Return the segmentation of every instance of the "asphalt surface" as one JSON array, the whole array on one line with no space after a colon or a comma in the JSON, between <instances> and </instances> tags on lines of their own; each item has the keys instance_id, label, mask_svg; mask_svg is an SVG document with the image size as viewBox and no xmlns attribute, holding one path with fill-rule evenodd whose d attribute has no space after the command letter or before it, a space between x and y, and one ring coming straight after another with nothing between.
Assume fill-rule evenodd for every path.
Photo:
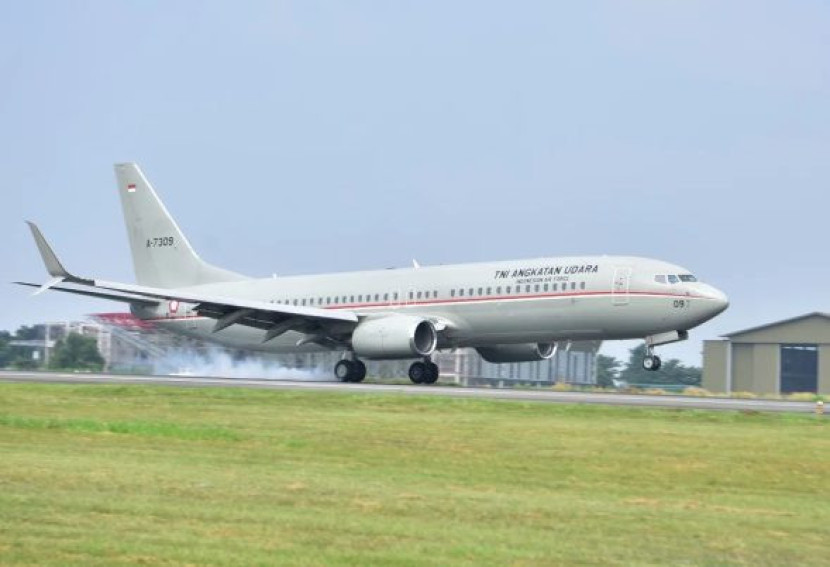
<instances>
[{"instance_id":1,"label":"asphalt surface","mask_svg":"<svg viewBox=\"0 0 830 567\"><path fill-rule=\"evenodd\" d=\"M182 387L236 387L262 389L318 391L373 394L382 393L401 395L417 395L558 403L569 403L685 409L811 413L815 412L815 404L811 402L747 399L712 398L669 395L650 395L611 393L562 392L538 389L506 389L374 384L356 384L322 381L303 381L181 376L157 376L9 371L0 371L0 382L83 384L137 384Z\"/></svg>"}]
</instances>

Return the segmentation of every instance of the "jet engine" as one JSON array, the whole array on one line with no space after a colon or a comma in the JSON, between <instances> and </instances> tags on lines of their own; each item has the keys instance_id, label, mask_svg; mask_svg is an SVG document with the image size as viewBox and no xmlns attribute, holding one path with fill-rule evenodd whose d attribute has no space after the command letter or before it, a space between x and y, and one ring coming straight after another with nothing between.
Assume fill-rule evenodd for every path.
<instances>
[{"instance_id":1,"label":"jet engine","mask_svg":"<svg viewBox=\"0 0 830 567\"><path fill-rule=\"evenodd\" d=\"M545 360L549 359L554 355L556 350L554 343L529 343L525 344L498 345L490 347L480 347L476 348L480 356L485 360L492 363L528 362Z\"/></svg>"},{"instance_id":2,"label":"jet engine","mask_svg":"<svg viewBox=\"0 0 830 567\"><path fill-rule=\"evenodd\" d=\"M435 350L437 343L437 333L433 324L428 320L417 316L405 315L392 315L364 320L355 328L352 334L352 348L357 356L372 359L408 359L429 356Z\"/></svg>"}]
</instances>

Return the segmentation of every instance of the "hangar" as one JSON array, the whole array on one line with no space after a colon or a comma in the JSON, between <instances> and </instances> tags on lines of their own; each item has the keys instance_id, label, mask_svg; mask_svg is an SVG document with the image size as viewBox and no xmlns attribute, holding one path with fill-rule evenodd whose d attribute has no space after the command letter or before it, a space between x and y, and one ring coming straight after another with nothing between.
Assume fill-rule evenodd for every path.
<instances>
[{"instance_id":1,"label":"hangar","mask_svg":"<svg viewBox=\"0 0 830 567\"><path fill-rule=\"evenodd\" d=\"M810 392L830 395L830 313L815 312L793 318L763 325L725 335L722 340L704 341L702 386L711 392L750 392L760 394L787 394L797 392Z\"/></svg>"}]
</instances>

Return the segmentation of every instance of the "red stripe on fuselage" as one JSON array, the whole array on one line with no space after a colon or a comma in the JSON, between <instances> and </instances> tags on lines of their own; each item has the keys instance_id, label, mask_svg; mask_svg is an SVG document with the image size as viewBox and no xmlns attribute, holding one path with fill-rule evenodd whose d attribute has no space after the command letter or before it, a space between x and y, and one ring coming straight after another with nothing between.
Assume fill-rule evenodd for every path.
<instances>
[{"instance_id":1,"label":"red stripe on fuselage","mask_svg":"<svg viewBox=\"0 0 830 567\"><path fill-rule=\"evenodd\" d=\"M699 299L710 299L704 296L681 294L672 294L641 291L633 291L616 293L605 291L598 292L584 291L570 293L557 293L476 297L441 299L417 300L409 302L390 302L329 305L324 307L296 305L300 307L310 307L325 310L392 308L399 308L417 306L459 304L517 300L554 298L569 298L606 296L610 297L631 295L670 298ZM144 319L150 321L208 318L203 316L193 315L185 315L183 316L167 316ZM274 303L274 305L295 306L292 304Z\"/></svg>"}]
</instances>

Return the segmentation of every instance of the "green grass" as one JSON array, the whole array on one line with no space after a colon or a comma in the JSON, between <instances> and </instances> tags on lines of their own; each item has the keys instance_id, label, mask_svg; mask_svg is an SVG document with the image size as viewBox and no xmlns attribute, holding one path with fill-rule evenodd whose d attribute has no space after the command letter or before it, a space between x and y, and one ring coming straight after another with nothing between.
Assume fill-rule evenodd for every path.
<instances>
[{"instance_id":1,"label":"green grass","mask_svg":"<svg viewBox=\"0 0 830 567\"><path fill-rule=\"evenodd\" d=\"M127 386L0 385L0 564L56 565L189 564L244 565L296 564L395 565L661 565L827 565L830 533L830 424L808 415L655 410L382 395Z\"/></svg>"}]
</instances>

